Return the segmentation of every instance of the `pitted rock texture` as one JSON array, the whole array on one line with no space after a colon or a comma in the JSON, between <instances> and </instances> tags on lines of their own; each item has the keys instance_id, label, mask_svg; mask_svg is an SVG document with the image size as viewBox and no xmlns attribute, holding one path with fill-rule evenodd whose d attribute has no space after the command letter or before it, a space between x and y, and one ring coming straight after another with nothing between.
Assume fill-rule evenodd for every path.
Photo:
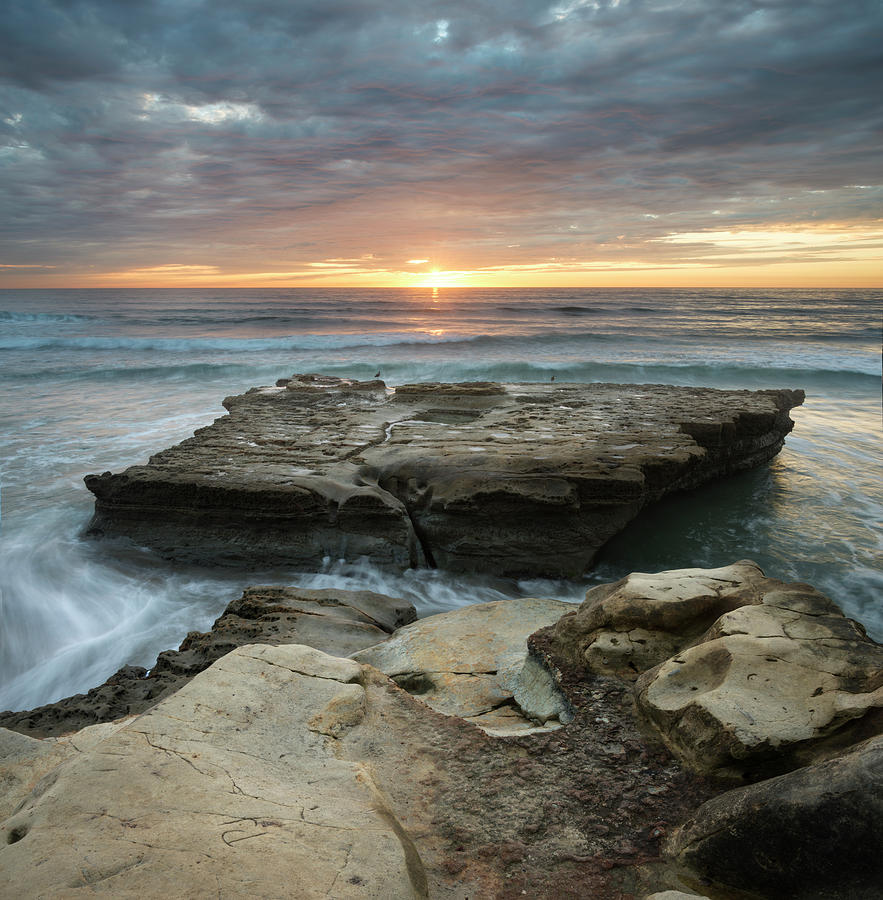
<instances>
[{"instance_id":1,"label":"pitted rock texture","mask_svg":"<svg viewBox=\"0 0 883 900\"><path fill-rule=\"evenodd\" d=\"M682 877L713 900L729 900L734 897L754 900L876 900L881 896L883 877L883 736L866 741L841 757L742 788L735 789L706 802L675 835L668 850L682 868Z\"/></svg>"},{"instance_id":2,"label":"pitted rock texture","mask_svg":"<svg viewBox=\"0 0 883 900\"><path fill-rule=\"evenodd\" d=\"M861 625L845 617L835 603L807 584L788 584L767 577L755 563L747 560L716 569L679 569L652 574L633 573L618 582L590 589L579 609L562 617L547 633L557 655L594 672L634 683L637 710L673 751L698 771L718 777L755 780L826 758L848 746L883 731L883 647L868 637Z\"/></svg>"},{"instance_id":3,"label":"pitted rock texture","mask_svg":"<svg viewBox=\"0 0 883 900\"><path fill-rule=\"evenodd\" d=\"M758 605L741 607L720 617L700 642L643 674L635 684L639 711L658 728L666 743L698 770L716 775L754 778L784 771L827 754L831 749L883 732L883 647L867 637L861 625L845 617L831 601L807 585L789 584L765 591Z\"/></svg>"},{"instance_id":4,"label":"pitted rock texture","mask_svg":"<svg viewBox=\"0 0 883 900\"><path fill-rule=\"evenodd\" d=\"M576 575L587 569L598 549L645 506L670 492L694 488L709 480L771 460L794 425L787 412L804 401L802 390L733 391L654 385L480 383L404 385L391 392L380 382L353 382L326 376L298 376L224 400L229 413L184 442L118 474L87 475L86 483L97 499L89 534L127 536L170 557L222 564L266 562L313 567L327 557L353 559L363 556L396 567L427 565L512 575Z\"/></svg>"},{"instance_id":5,"label":"pitted rock texture","mask_svg":"<svg viewBox=\"0 0 883 900\"><path fill-rule=\"evenodd\" d=\"M576 664L584 664L597 673L635 681L640 673L663 662L681 649L695 643L722 614L742 606L761 602L765 590L780 586L780 582L767 578L756 564L747 560L716 569L683 569L652 573L632 573L615 583L600 585L589 590L582 605L556 624L553 639L558 653Z\"/></svg>"},{"instance_id":6,"label":"pitted rock texture","mask_svg":"<svg viewBox=\"0 0 883 900\"><path fill-rule=\"evenodd\" d=\"M64 734L90 725L145 711L186 684L190 679L235 648L247 643L302 644L336 655L344 656L384 640L399 627L416 620L416 612L411 603L369 591L259 586L246 589L240 598L230 603L208 633L190 632L177 650L162 651L150 672L140 667L125 666L103 684L89 691L32 710L0 713L0 726L38 737Z\"/></svg>"}]
</instances>

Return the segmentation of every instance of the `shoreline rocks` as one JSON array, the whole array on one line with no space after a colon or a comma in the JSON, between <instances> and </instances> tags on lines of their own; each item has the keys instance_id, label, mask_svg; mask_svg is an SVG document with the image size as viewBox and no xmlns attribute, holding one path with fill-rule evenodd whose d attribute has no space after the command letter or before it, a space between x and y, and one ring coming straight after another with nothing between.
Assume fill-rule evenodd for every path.
<instances>
[{"instance_id":1,"label":"shoreline rocks","mask_svg":"<svg viewBox=\"0 0 883 900\"><path fill-rule=\"evenodd\" d=\"M95 514L86 532L93 536L124 536L172 558L226 565L260 562L306 567L330 557L352 560L364 556L379 564L401 568L426 565L510 575L578 575L585 571L600 547L649 504L674 491L692 489L712 479L763 464L776 455L794 424L787 413L805 399L802 390L732 391L657 385L468 383L403 385L391 391L381 381L357 382L327 376L301 375L224 400L228 413L187 440L122 473L86 476L86 485L96 496Z\"/></svg>"},{"instance_id":2,"label":"shoreline rocks","mask_svg":"<svg viewBox=\"0 0 883 900\"><path fill-rule=\"evenodd\" d=\"M104 683L88 691L30 710L0 712L0 727L39 737L59 735L91 725L146 711L233 649L247 643L304 644L341 657L384 640L398 628L416 620L416 611L410 603L369 591L257 586L245 589L241 597L231 602L207 633L190 632L177 650L161 651L152 670L126 665Z\"/></svg>"},{"instance_id":3,"label":"shoreline rocks","mask_svg":"<svg viewBox=\"0 0 883 900\"><path fill-rule=\"evenodd\" d=\"M807 584L787 584L765 576L755 563L747 560L716 569L682 569L653 574L633 573L618 582L590 589L579 609L561 618L550 631L550 642L560 656L593 672L633 683L636 708L645 721L677 756L697 771L723 779L754 780L815 762L883 730L883 646L869 638L861 625L846 617L835 603Z\"/></svg>"},{"instance_id":4,"label":"shoreline rocks","mask_svg":"<svg viewBox=\"0 0 883 900\"><path fill-rule=\"evenodd\" d=\"M222 658L147 713L126 722L93 745L72 751L27 793L27 783L14 788L14 813L0 824L0 863L6 876L28 896L100 893L120 898L158 895L351 898L426 897L454 900L532 896L610 900L645 894L662 883L669 870L660 853L671 824L687 817L715 789L685 769L661 746L647 742L635 724L627 691L606 679L586 686L578 676L563 682L578 715L565 729L497 738L457 716L438 713L374 668L297 645L244 645Z\"/></svg>"},{"instance_id":5,"label":"shoreline rocks","mask_svg":"<svg viewBox=\"0 0 883 900\"><path fill-rule=\"evenodd\" d=\"M191 646L168 654L171 669L187 669L190 652L221 653L233 635L271 640L298 635L301 618L338 610L331 627L378 625L381 641L344 659L300 644L245 644L227 653L140 716L89 727L64 738L39 740L0 730L0 867L34 896L105 892L112 896L153 896L185 886L189 895L314 896L350 897L517 898L523 896L606 899L701 896L715 900L871 900L883 877L883 726L879 646L813 587L768 579L750 560L718 568L638 574L589 591L579 610L555 600L517 599L469 607L410 623L406 604L362 592L359 601L282 588L251 589L227 609L212 633L192 636ZM803 672L751 680L760 662L754 641L772 648L770 666L793 661ZM836 714L783 741L780 729L802 719L810 703ZM699 705L703 734L676 737L682 718L662 715ZM689 660L726 640L727 666ZM687 696L682 705L650 696L661 680L662 697ZM753 732L734 722L734 710L753 719ZM505 707L521 721L490 722ZM755 782L733 790L733 776Z\"/></svg>"}]
</instances>

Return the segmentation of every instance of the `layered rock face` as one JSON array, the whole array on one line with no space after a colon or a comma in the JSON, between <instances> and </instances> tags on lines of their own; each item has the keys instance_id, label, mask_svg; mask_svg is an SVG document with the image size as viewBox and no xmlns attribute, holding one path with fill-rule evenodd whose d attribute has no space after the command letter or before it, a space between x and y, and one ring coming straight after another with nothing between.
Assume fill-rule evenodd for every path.
<instances>
[{"instance_id":1,"label":"layered rock face","mask_svg":"<svg viewBox=\"0 0 883 900\"><path fill-rule=\"evenodd\" d=\"M769 461L793 426L787 412L804 401L802 391L731 391L654 385L554 384L418 384L389 390L379 381L361 383L309 374L223 401L229 413L184 442L118 474L87 475L86 484L97 498L90 534L126 536L171 557L214 563L266 562L315 567L326 557L352 559L363 556L396 567L427 565L504 574L575 575L585 570L600 547L645 506L666 494Z\"/></svg>"}]
</instances>

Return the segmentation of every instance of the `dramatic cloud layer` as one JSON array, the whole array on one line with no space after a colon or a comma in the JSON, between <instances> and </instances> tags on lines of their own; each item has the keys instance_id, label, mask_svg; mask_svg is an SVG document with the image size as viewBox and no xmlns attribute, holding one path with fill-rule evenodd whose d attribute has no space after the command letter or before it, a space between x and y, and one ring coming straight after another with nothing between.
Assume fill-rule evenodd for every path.
<instances>
[{"instance_id":1,"label":"dramatic cloud layer","mask_svg":"<svg viewBox=\"0 0 883 900\"><path fill-rule=\"evenodd\" d=\"M9 0L0 7L0 284L267 283L403 283L441 269L438 280L607 283L713 282L720 267L766 268L768 282L787 280L792 265L861 278L881 258L883 23L880 0L566 0L555 2L328 0Z\"/></svg>"}]
</instances>

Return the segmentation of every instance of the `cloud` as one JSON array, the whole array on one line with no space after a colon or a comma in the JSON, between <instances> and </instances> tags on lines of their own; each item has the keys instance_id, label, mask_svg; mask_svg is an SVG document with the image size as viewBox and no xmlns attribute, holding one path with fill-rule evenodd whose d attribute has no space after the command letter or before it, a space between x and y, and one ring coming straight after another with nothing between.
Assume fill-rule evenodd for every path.
<instances>
[{"instance_id":1,"label":"cloud","mask_svg":"<svg viewBox=\"0 0 883 900\"><path fill-rule=\"evenodd\" d=\"M7 266L49 263L75 272L88 265L119 272L162 266L169 256L225 271L304 272L318 261L370 254L401 259L415 251L451 269L538 264L553 255L588 261L602 253L617 266L616 237L650 264L672 260L685 246L664 239L668 234L804 223L869 222L879 215L882 184L879 32L883 17L877 0L679 0L618 0L492 3L488 0L292 3L288 0L30 0L0 7L0 258Z\"/></svg>"}]
</instances>

